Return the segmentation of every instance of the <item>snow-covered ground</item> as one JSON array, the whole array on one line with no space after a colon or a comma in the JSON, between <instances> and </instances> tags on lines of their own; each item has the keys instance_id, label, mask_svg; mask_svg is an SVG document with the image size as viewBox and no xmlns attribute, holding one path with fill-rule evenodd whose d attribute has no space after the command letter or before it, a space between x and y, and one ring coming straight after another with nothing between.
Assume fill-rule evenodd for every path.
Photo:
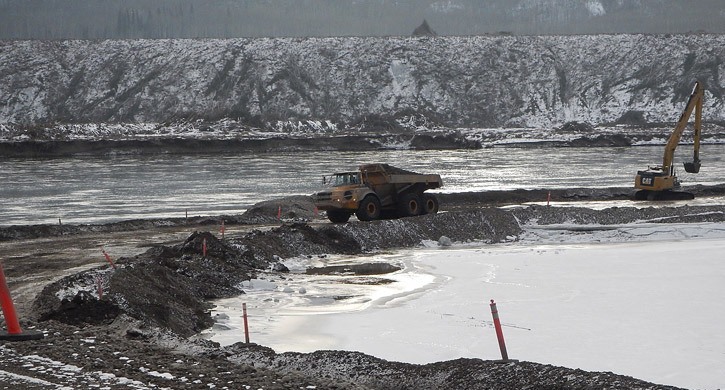
<instances>
[{"instance_id":1,"label":"snow-covered ground","mask_svg":"<svg viewBox=\"0 0 725 390\"><path fill-rule=\"evenodd\" d=\"M365 117L388 116L411 112L432 114L440 122L456 126L524 127L546 129L574 121L602 124L615 122L628 114L647 122L672 122L678 118L696 78L707 84L703 114L704 122L722 122L725 103L722 96L725 36L716 34L611 34L577 36L503 36L375 37L275 38L136 40L0 41L0 124L19 125L33 137L37 136L44 124L85 123L137 123L141 133L151 130L142 123L159 123L159 129L172 135L177 132L162 124L179 120L230 118L252 119L291 118L302 120L334 120L352 124ZM99 134L116 132L115 126L98 125L88 129ZM75 126L51 126L58 132L75 136L78 130Z\"/></svg>"},{"instance_id":2,"label":"snow-covered ground","mask_svg":"<svg viewBox=\"0 0 725 390\"><path fill-rule=\"evenodd\" d=\"M725 262L721 261L725 245L725 223L702 223L698 224L634 224L615 226L528 226L519 241L495 245L459 243L447 248L426 242L421 248L360 258L339 258L289 259L284 262L294 271L283 279L273 275L245 283L246 296L217 302L217 324L208 336L224 345L244 340L241 304L247 303L251 341L274 348L277 352L328 349L356 350L389 360L422 363L466 357L497 359L501 358L489 306L491 298L497 302L510 358L595 371L610 371L657 383L693 388L713 389L725 387L725 334L721 331L725 318ZM298 273L309 265L381 261L405 266L402 271L377 277L345 276L314 276ZM376 283L383 279L393 282Z\"/></svg>"}]
</instances>

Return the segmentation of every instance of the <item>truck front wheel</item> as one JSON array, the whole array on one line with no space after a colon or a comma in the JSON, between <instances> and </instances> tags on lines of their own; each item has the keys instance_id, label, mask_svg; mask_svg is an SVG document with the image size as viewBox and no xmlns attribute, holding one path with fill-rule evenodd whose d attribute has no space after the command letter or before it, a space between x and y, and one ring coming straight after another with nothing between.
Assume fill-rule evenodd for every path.
<instances>
[{"instance_id":1,"label":"truck front wheel","mask_svg":"<svg viewBox=\"0 0 725 390\"><path fill-rule=\"evenodd\" d=\"M356 213L357 218L362 221L369 221L379 219L381 211L381 206L380 202L377 197L371 195L367 195L360 203L358 209Z\"/></svg>"},{"instance_id":2,"label":"truck front wheel","mask_svg":"<svg viewBox=\"0 0 725 390\"><path fill-rule=\"evenodd\" d=\"M334 210L330 210L328 211L327 212L327 216L330 221L334 223L344 223L348 221L351 215L351 213L346 211Z\"/></svg>"}]
</instances>

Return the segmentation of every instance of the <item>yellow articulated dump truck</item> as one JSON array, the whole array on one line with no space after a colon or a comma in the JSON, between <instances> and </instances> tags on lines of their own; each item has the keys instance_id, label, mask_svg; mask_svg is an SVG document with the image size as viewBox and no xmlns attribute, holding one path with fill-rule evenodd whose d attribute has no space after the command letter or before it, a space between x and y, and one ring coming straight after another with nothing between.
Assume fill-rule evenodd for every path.
<instances>
[{"instance_id":1,"label":"yellow articulated dump truck","mask_svg":"<svg viewBox=\"0 0 725 390\"><path fill-rule=\"evenodd\" d=\"M358 171L335 173L328 176L323 176L323 182L328 188L313 195L314 204L319 210L326 211L329 220L334 223L343 223L348 221L352 214L356 215L359 220L363 221L414 216L437 213L439 208L438 200L433 194L425 193L426 190L438 188L443 185L440 175L434 174L420 174L391 166L387 164L366 164L360 166Z\"/></svg>"}]
</instances>

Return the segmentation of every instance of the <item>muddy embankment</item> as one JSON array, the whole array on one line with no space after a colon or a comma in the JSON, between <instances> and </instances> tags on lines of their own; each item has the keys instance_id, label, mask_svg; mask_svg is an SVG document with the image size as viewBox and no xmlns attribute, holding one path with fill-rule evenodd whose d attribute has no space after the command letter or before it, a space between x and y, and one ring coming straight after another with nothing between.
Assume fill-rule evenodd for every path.
<instances>
[{"instance_id":1,"label":"muddy embankment","mask_svg":"<svg viewBox=\"0 0 725 390\"><path fill-rule=\"evenodd\" d=\"M90 233L108 233L179 227L205 229L219 224L222 220L228 225L278 224L277 213L280 203L284 203L282 219L289 222L300 222L315 221L314 207L309 196L294 196L279 200L275 200L259 203L241 215L196 216L185 218L145 219L129 220L104 224L57 224L0 226L0 242L12 240L76 235ZM530 202L544 202L548 199L553 202L568 201L594 201L633 200L635 192L634 188L618 187L604 188L536 189L529 190L523 189L499 191L448 193L437 194L441 204L441 211L449 212L519 204ZM697 198L725 196L725 184L705 186L701 185L688 186L687 191L693 193ZM327 220L323 217L317 221Z\"/></svg>"},{"instance_id":2,"label":"muddy embankment","mask_svg":"<svg viewBox=\"0 0 725 390\"><path fill-rule=\"evenodd\" d=\"M283 260L292 257L334 254L361 254L377 250L418 245L423 240L437 240L443 235L459 241L481 240L493 243L515 238L520 229L513 214L494 208L471 211L462 219L458 212L445 213L408 220L404 219L340 225L326 224L314 227L304 223L290 223L266 231L254 230L239 237L222 239L208 232L195 232L183 243L172 246L158 246L132 258L121 258L116 261L117 269L111 270L106 266L79 273L60 280L46 287L34 302L34 312L40 320L54 319L75 325L91 325L110 324L121 317L137 321L144 327L161 327L183 336L190 336L211 325L209 300L233 296L244 293L239 286L241 281L253 278L257 271L275 268L284 271Z\"/></svg>"},{"instance_id":3,"label":"muddy embankment","mask_svg":"<svg viewBox=\"0 0 725 390\"><path fill-rule=\"evenodd\" d=\"M34 314L41 320L53 319L76 325L110 324L120 318L133 321L143 327L159 327L183 336L190 336L211 325L209 300L233 296L243 293L240 282L254 277L258 271L275 269L284 272L284 259L305 256L317 256L331 254L362 254L394 248L414 247L426 240L436 241L445 236L456 242L478 241L492 243L516 240L526 224L620 224L638 221L675 222L725 221L725 206L690 206L649 208L615 207L602 210L574 207L533 206L500 209L491 207L452 211L412 218L343 224L292 222L267 230L253 230L239 236L223 239L209 232L194 232L182 243L171 246L156 246L137 256L117 260L118 269L112 270L106 266L72 275L47 286L34 302ZM280 201L264 203L241 216L248 221L263 222ZM300 205L293 197L289 202Z\"/></svg>"},{"instance_id":4,"label":"muddy embankment","mask_svg":"<svg viewBox=\"0 0 725 390\"><path fill-rule=\"evenodd\" d=\"M302 126L307 130L297 133L288 134L272 131L269 123L265 131L244 125L239 125L238 134L226 134L222 122L209 122L193 133L180 132L175 136L159 134L162 130L138 134L111 133L103 136L95 134L93 129L87 129L79 134L65 134L63 130L52 127L27 129L21 127L7 130L5 134L0 133L0 158L48 158L76 156L134 155L157 154L186 154L259 153L297 151L369 151L405 148L411 150L442 150L475 149L504 146L526 148L550 147L626 147L639 144L666 143L675 123L653 123L631 124L613 129L606 124L596 128L588 123L568 122L559 127L546 130L519 128L497 131L482 129L478 132L467 131L438 124L435 129L422 130L401 124L392 117L351 127L344 124L337 124L342 130L334 130L321 134L319 129ZM725 137L725 126L718 123L708 123L702 142L706 144L719 144ZM168 125L175 130L184 129L184 124ZM273 133L262 135L266 130ZM416 113L423 117L425 113Z\"/></svg>"},{"instance_id":5,"label":"muddy embankment","mask_svg":"<svg viewBox=\"0 0 725 390\"><path fill-rule=\"evenodd\" d=\"M210 300L244 294L239 282L253 278L261 271L286 272L285 259L303 256L323 256L329 254L363 254L387 249L418 246L425 240L438 241L443 235L455 242L477 241L492 243L516 240L527 224L617 224L646 221L667 222L725 221L725 206L690 206L647 208L617 207L601 210L576 207L550 207L537 205L503 208L480 206L501 202L505 194L450 194L441 196L441 203L447 205L440 214L403 219L337 224L310 221L314 211L307 197L295 197L284 200L290 206L281 226L265 230L256 230L223 239L209 232L194 232L182 244L155 246L136 256L117 259L117 270L105 265L66 277L46 286L38 295L33 305L32 322L58 323L83 329L105 329L104 333L127 340L159 341L192 336L213 324ZM501 365L475 359L463 359L420 366L386 361L355 352L324 351L307 354L288 353L278 354L262 346L239 344L224 348L199 340L194 348L205 356L213 356L245 366L250 364L277 372L304 372L307 377L321 378L344 387L403 388L519 388L535 385L611 388L668 388L613 374L592 373L526 362ZM274 216L280 200L257 204L235 222L253 224L280 223ZM360 267L357 272L368 274L391 272L395 269L385 265ZM505 196L540 198L542 191L514 192ZM310 272L336 272L330 269ZM111 228L120 229L123 225L116 224Z\"/></svg>"},{"instance_id":6,"label":"muddy embankment","mask_svg":"<svg viewBox=\"0 0 725 390\"><path fill-rule=\"evenodd\" d=\"M195 138L155 138L139 140L130 139L68 140L30 140L11 142L0 142L0 156L15 158L43 158L79 155L136 155L166 153L172 154L223 153L263 153L268 152L329 150L344 151L365 151L386 149L386 145L408 145L412 149L476 149L482 147L480 142L466 139L454 131L436 134L390 133L386 134L342 135L323 137L303 137L283 136L255 139L217 139Z\"/></svg>"}]
</instances>

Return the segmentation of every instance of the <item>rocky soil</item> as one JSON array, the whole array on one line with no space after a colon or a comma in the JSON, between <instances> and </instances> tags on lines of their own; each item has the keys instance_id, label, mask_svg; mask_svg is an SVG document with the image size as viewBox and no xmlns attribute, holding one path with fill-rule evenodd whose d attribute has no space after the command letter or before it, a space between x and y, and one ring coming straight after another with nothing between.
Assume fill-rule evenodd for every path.
<instances>
[{"instance_id":1,"label":"rocky soil","mask_svg":"<svg viewBox=\"0 0 725 390\"><path fill-rule=\"evenodd\" d=\"M723 122L723 59L725 55L725 34L630 35L507 36L493 35L450 37L362 37L136 40L0 41L0 122L13 130L16 124L31 137L46 127L63 134L63 124L124 124L153 123L162 131L168 122L233 118L256 128L275 128L281 123L318 122L320 135L334 128L379 132L389 126L386 117L406 118L415 128L462 127L551 128L572 120L599 124L642 120L650 122L674 121L698 79L706 86L705 122Z\"/></svg>"},{"instance_id":2,"label":"rocky soil","mask_svg":"<svg viewBox=\"0 0 725 390\"><path fill-rule=\"evenodd\" d=\"M224 237L217 231L218 218L192 220L132 221L108 225L8 227L0 230L0 247L7 257L4 264L12 292L19 292L23 329L41 331L47 336L42 340L7 343L0 347L0 388L12 388L21 382L29 388L50 388L54 386L120 388L260 388L393 388L406 389L429 388L554 388L671 389L611 373L589 372L528 362L499 362L465 359L422 365L391 362L351 351L320 351L308 354L292 353L278 354L263 346L239 343L226 347L193 336L212 325L209 300L243 294L240 281L249 280L261 271L285 273L284 258L333 254L360 254L418 245L424 240L439 240L443 235L455 241L476 241L491 243L515 240L526 224L620 224L638 221L679 222L725 221L725 206L613 207L603 210L574 207L527 206L500 208L494 206L542 199L542 191L522 191L471 193L441 195L442 212L438 214L393 220L332 224L315 215L310 199L303 196L284 199L290 211L280 221L270 216L281 200L259 204L242 215L226 219L229 230ZM97 233L126 237L151 236L139 245L148 249L115 259L112 265L74 259L59 246L69 246L68 238L75 246L94 245ZM554 199L614 200L628 196L627 189L576 189L552 193ZM366 265L344 270L366 275L390 273L391 267ZM698 194L723 196L723 186L697 188ZM42 242L33 255L18 255L30 244ZM339 273L340 269L316 269L309 272Z\"/></svg>"}]
</instances>

